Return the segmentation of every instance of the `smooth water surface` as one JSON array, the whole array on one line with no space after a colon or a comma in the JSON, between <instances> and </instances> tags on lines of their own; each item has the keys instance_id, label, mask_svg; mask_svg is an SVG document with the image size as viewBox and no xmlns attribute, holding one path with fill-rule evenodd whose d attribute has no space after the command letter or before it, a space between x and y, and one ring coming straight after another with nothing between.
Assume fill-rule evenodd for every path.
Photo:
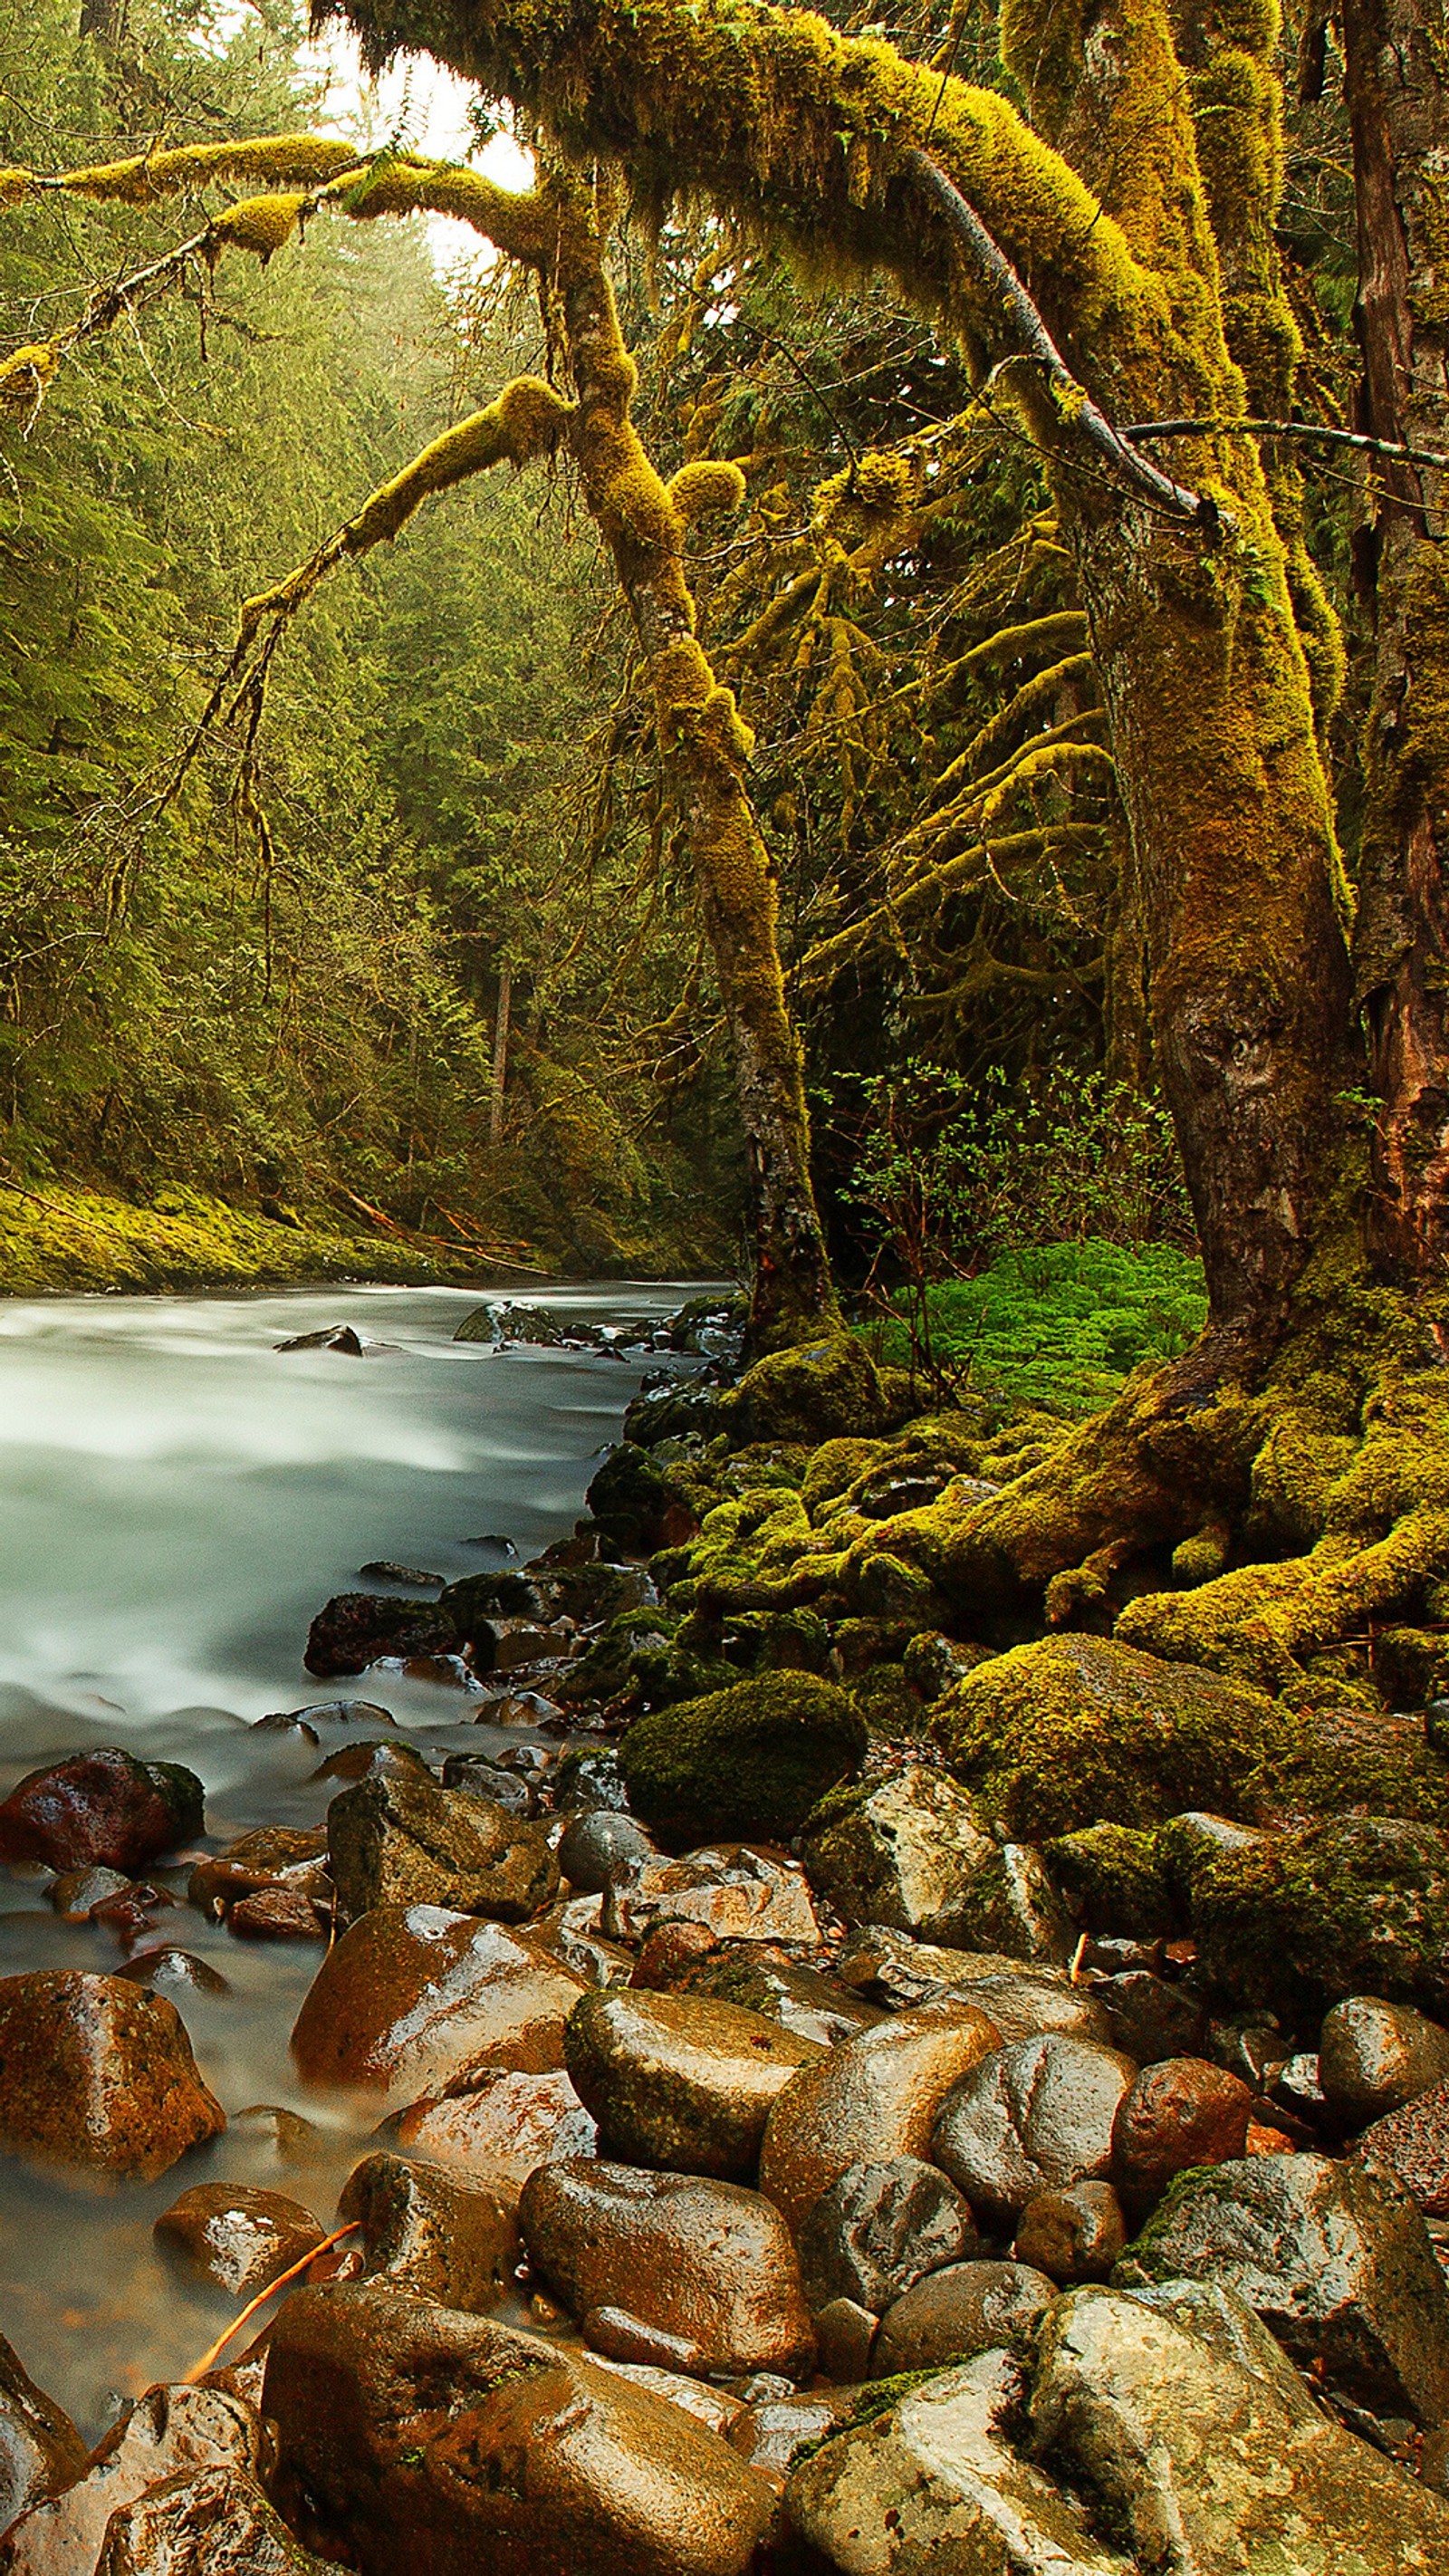
<instances>
[{"instance_id":1,"label":"smooth water surface","mask_svg":"<svg viewBox=\"0 0 1449 2576\"><path fill-rule=\"evenodd\" d=\"M613 1439L643 1367L607 1356L455 1343L455 1327L490 1291L369 1286L229 1297L77 1297L0 1303L0 1795L27 1769L98 1742L186 1762L206 1781L210 1836L224 1840L260 1822L319 1822L335 1786L309 1776L344 1737L324 1729L322 1749L250 1727L257 1716L348 1693L386 1705L425 1755L500 1748L500 1731L475 1725L464 1692L376 1670L352 1682L316 1682L300 1661L310 1617L330 1594L357 1587L364 1562L392 1559L451 1578L505 1561L481 1539L507 1535L524 1559L572 1526L600 1449ZM96 2195L0 2160L0 2326L28 2368L94 2435L117 2399L189 2366L238 2303L182 2286L151 2245L150 2220L192 2182L232 2175L289 2192L330 2222L338 2182L363 2144L355 2113L305 2096L286 2056L290 2024L321 1953L303 1944L244 1945L182 1906L164 1916L164 1936L212 1958L233 1984L226 1998L182 2002L203 2072L230 2114L262 2101L302 2108L329 2133L316 2165L289 2169L238 2129L146 2190ZM0 1975L42 1966L114 1969L120 1955L110 1934L62 1925L33 1888L0 1872ZM666 1314L689 1289L612 1285L539 1290L552 1313L613 1322ZM278 1353L278 1341L343 1322L390 1348L359 1359L328 1350Z\"/></svg>"}]
</instances>

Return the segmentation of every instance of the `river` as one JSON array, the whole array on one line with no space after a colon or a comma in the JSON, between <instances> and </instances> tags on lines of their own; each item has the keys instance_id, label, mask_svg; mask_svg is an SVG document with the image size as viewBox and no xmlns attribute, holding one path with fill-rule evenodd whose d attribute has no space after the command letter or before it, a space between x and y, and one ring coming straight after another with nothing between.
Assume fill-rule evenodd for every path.
<instances>
[{"instance_id":1,"label":"river","mask_svg":"<svg viewBox=\"0 0 1449 2576\"><path fill-rule=\"evenodd\" d=\"M187 1763L206 1783L208 1836L218 1844L259 1823L318 1823L336 1786L309 1776L344 1737L324 1728L322 1749L251 1725L257 1717L350 1692L385 1705L427 1759L529 1739L469 1722L461 1692L375 1670L354 1683L317 1683L300 1662L311 1614L372 1560L395 1560L452 1578L506 1561L482 1540L506 1535L524 1559L567 1530L645 1365L605 1356L454 1342L479 1291L352 1286L232 1297L74 1297L0 1303L0 1795L30 1768L100 1742ZM180 2281L152 2244L151 2220L192 2182L233 2177L289 2192L329 2221L339 2182L366 2141L355 2114L302 2093L286 2055L291 2021L321 1955L308 1944L245 1944L183 1907L164 1916L164 1935L213 1960L232 1985L226 1997L179 1999L203 2074L230 2114L265 2103L300 2109L325 2132L314 2163L284 2167L267 2141L239 2125L147 2189L102 2193L0 2163L0 2327L30 2372L94 2438L122 2398L190 2367L237 2303ZM62 1924L33 1887L0 1875L0 1974L60 1966L108 1971L120 1963L113 1935ZM559 1317L620 1321L666 1314L691 1288L607 1284L539 1291ZM277 1352L288 1338L344 1322L386 1348L359 1359L328 1350Z\"/></svg>"}]
</instances>

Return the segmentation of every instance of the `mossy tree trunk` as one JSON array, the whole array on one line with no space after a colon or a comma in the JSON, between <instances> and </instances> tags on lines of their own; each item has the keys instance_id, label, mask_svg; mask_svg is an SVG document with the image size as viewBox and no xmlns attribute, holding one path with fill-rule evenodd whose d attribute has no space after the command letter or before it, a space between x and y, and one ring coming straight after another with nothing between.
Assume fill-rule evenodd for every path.
<instances>
[{"instance_id":1,"label":"mossy tree trunk","mask_svg":"<svg viewBox=\"0 0 1449 2576\"><path fill-rule=\"evenodd\" d=\"M1391 460L1377 469L1377 507L1358 548L1359 579L1377 620L1374 687L1365 743L1366 796L1355 967L1381 1108L1375 1154L1374 1246L1387 1275L1412 1283L1442 1280L1449 1243L1449 795L1449 571L1445 565L1444 477L1432 469ZM1361 426L1380 440L1443 453L1449 448L1449 88L1445 11L1435 0L1345 0L1342 10L1358 211L1360 286L1356 315L1362 353Z\"/></svg>"}]
</instances>

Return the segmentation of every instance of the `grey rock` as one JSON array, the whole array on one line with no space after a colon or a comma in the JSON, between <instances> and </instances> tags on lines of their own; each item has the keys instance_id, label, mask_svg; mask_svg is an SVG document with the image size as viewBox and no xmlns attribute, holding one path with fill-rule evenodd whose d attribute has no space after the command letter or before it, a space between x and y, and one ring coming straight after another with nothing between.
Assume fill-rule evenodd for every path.
<instances>
[{"instance_id":1,"label":"grey rock","mask_svg":"<svg viewBox=\"0 0 1449 2576\"><path fill-rule=\"evenodd\" d=\"M579 1815L570 1822L558 1846L557 1857L563 1876L582 1894L601 1894L628 1879L638 1868L660 1856L652 1839L630 1816L604 1810Z\"/></svg>"},{"instance_id":2,"label":"grey rock","mask_svg":"<svg viewBox=\"0 0 1449 2576\"><path fill-rule=\"evenodd\" d=\"M882 1924L938 1944L994 1947L1013 1957L1065 1960L1073 1946L1065 1909L1040 1856L1023 1845L1000 1846L978 1823L973 1801L942 1773L913 1765L883 1781L832 1795L801 1832L801 1855L812 1886L849 1924Z\"/></svg>"},{"instance_id":3,"label":"grey rock","mask_svg":"<svg viewBox=\"0 0 1449 2576\"><path fill-rule=\"evenodd\" d=\"M1124 2054L1092 2042L1049 2033L991 2054L959 2085L944 2104L933 2135L932 2153L978 2211L1007 2224L1041 2191L1108 2177L1112 2156L1112 2131L1117 2108L1138 2070Z\"/></svg>"},{"instance_id":4,"label":"grey rock","mask_svg":"<svg viewBox=\"0 0 1449 2576\"><path fill-rule=\"evenodd\" d=\"M1112 2276L1116 2287L1148 2287L1171 2280L1217 2281L1239 2294L1301 2367L1317 2365L1348 2398L1380 2414L1409 2416L1422 2425L1439 2425L1449 2414L1449 2296L1419 2210L1384 2173L1315 2154L1253 2156L1182 2174Z\"/></svg>"},{"instance_id":5,"label":"grey rock","mask_svg":"<svg viewBox=\"0 0 1449 2576\"><path fill-rule=\"evenodd\" d=\"M333 1799L328 1810L328 1861L342 1919L350 1922L379 1905L434 1905L503 1922L522 1922L543 1909L557 1893L560 1872L542 1823L529 1823L463 1791L447 1791L424 1779L402 1775L369 1777Z\"/></svg>"},{"instance_id":6,"label":"grey rock","mask_svg":"<svg viewBox=\"0 0 1449 2576\"><path fill-rule=\"evenodd\" d=\"M1037 2323L1058 2294L1054 2280L1025 2264L1011 2261L968 2261L933 2273L915 2284L884 2314L873 2346L869 2374L876 2379L939 2366L999 2347L1027 2352Z\"/></svg>"},{"instance_id":7,"label":"grey rock","mask_svg":"<svg viewBox=\"0 0 1449 2576\"><path fill-rule=\"evenodd\" d=\"M835 1962L835 1973L845 1985L894 2009L909 2008L946 1994L973 2004L993 2021L1005 2042L1048 2030L1107 2041L1111 2035L1099 1995L1072 1983L1065 1970L1043 1960L1023 1960L998 1951L969 1951L923 1943L882 1924L869 1924L851 1935Z\"/></svg>"},{"instance_id":8,"label":"grey rock","mask_svg":"<svg viewBox=\"0 0 1449 2576\"><path fill-rule=\"evenodd\" d=\"M855 2163L814 2203L798 2234L799 2260L807 2303L815 2311L842 2297L879 2315L924 2275L968 2259L976 2252L977 2234L970 2206L937 2166L904 2156L877 2163Z\"/></svg>"},{"instance_id":9,"label":"grey rock","mask_svg":"<svg viewBox=\"0 0 1449 2576\"><path fill-rule=\"evenodd\" d=\"M1317 2070L1324 2098L1333 2112L1346 2127L1360 2127L1396 2110L1449 2077L1449 2032L1407 2005L1388 2003L1374 1996L1349 1997L1332 2008L1322 2021Z\"/></svg>"},{"instance_id":10,"label":"grey rock","mask_svg":"<svg viewBox=\"0 0 1449 2576\"><path fill-rule=\"evenodd\" d=\"M450 1754L444 1761L441 1777L443 1788L466 1791L514 1814L526 1817L532 1816L537 1810L537 1794L532 1781L515 1770L475 1754Z\"/></svg>"}]
</instances>

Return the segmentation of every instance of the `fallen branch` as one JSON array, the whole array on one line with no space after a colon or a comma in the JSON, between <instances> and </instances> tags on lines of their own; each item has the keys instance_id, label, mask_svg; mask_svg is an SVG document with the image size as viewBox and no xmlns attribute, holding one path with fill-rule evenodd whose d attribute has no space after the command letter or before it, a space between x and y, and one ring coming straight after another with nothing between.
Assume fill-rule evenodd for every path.
<instances>
[{"instance_id":1,"label":"fallen branch","mask_svg":"<svg viewBox=\"0 0 1449 2576\"><path fill-rule=\"evenodd\" d=\"M197 2363L185 2373L182 2384L193 2384L210 2370L226 2346L275 2293L308 2269L315 2260L343 2238L359 2231L362 2221L353 2221L337 2228L256 2294L221 2336L216 2339Z\"/></svg>"}]
</instances>

